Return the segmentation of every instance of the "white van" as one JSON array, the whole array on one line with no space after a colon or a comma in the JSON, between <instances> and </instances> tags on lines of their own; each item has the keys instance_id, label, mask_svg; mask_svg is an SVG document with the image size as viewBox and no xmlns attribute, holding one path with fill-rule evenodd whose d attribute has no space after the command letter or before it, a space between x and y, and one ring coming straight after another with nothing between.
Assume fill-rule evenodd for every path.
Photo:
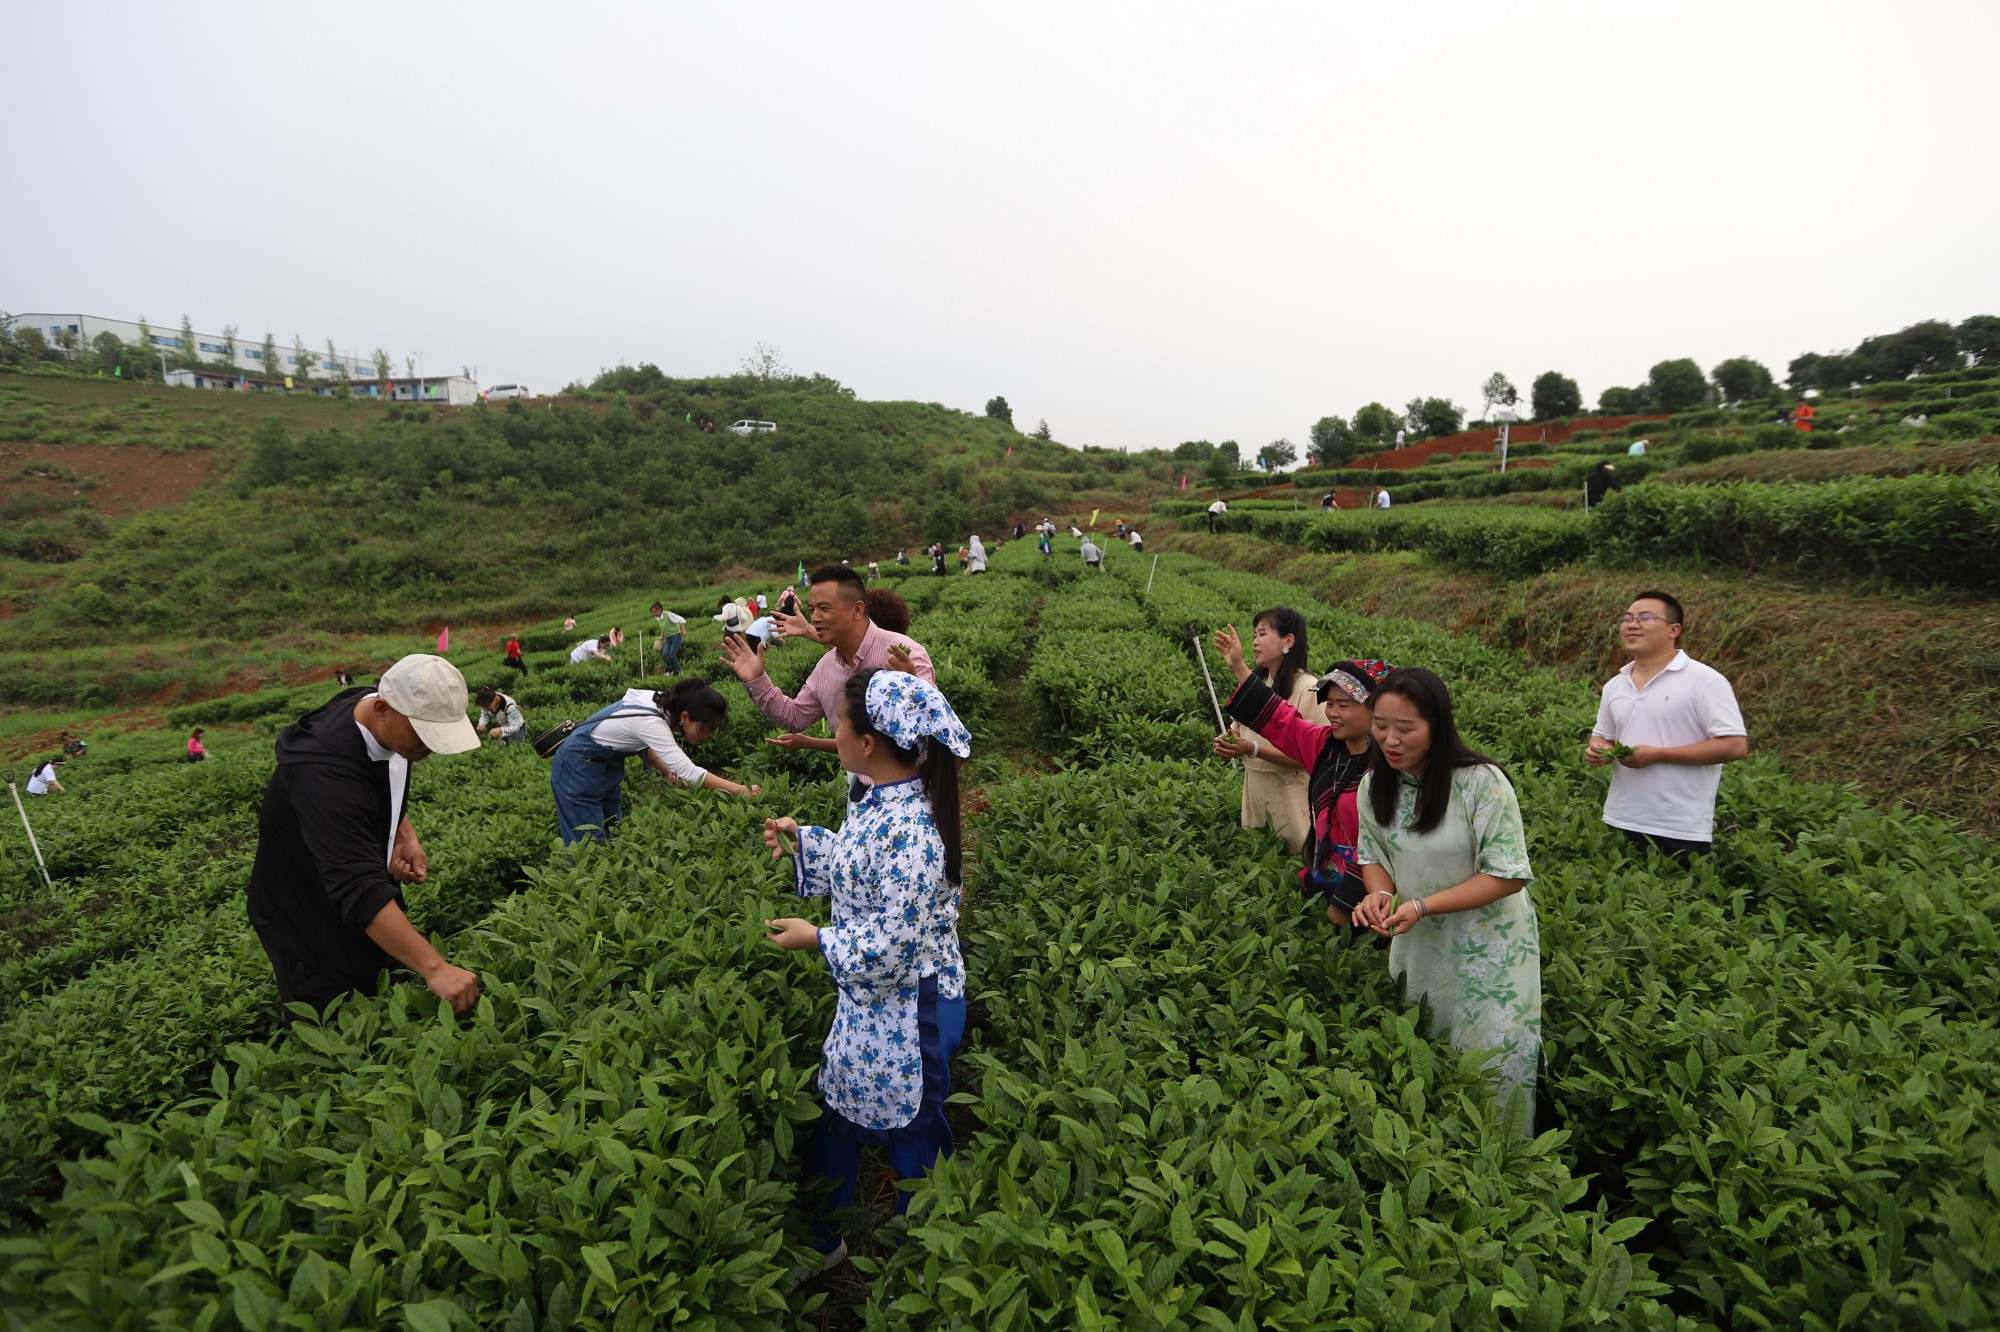
<instances>
[{"instance_id":1,"label":"white van","mask_svg":"<svg viewBox=\"0 0 2000 1332\"><path fill-rule=\"evenodd\" d=\"M531 396L527 386L516 384L502 384L489 387L485 395L488 400L512 398L527 398Z\"/></svg>"},{"instance_id":2,"label":"white van","mask_svg":"<svg viewBox=\"0 0 2000 1332\"><path fill-rule=\"evenodd\" d=\"M728 428L733 432L744 436L764 432L775 432L779 429L776 423L768 421L746 420L735 421Z\"/></svg>"}]
</instances>

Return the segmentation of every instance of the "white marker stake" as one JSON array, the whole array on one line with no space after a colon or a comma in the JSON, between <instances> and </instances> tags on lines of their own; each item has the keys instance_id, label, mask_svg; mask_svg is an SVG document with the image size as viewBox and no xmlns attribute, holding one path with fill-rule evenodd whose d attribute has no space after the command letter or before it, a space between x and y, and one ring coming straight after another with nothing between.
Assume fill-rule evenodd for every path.
<instances>
[{"instance_id":1,"label":"white marker stake","mask_svg":"<svg viewBox=\"0 0 2000 1332\"><path fill-rule=\"evenodd\" d=\"M1218 723L1218 734L1226 733L1228 728L1219 704L1219 700L1213 685L1212 676L1207 665L1205 655L1201 648L1200 633L1192 636L1191 643L1195 654L1201 667Z\"/></svg>"},{"instance_id":2,"label":"white marker stake","mask_svg":"<svg viewBox=\"0 0 2000 1332\"><path fill-rule=\"evenodd\" d=\"M1157 572L1157 566L1159 555L1156 553L1152 566L1147 586L1145 590L1148 595Z\"/></svg>"},{"instance_id":3,"label":"white marker stake","mask_svg":"<svg viewBox=\"0 0 2000 1332\"><path fill-rule=\"evenodd\" d=\"M35 856L38 868L49 891L53 892L53 882L48 872L16 785L10 776L6 784L12 795Z\"/></svg>"}]
</instances>

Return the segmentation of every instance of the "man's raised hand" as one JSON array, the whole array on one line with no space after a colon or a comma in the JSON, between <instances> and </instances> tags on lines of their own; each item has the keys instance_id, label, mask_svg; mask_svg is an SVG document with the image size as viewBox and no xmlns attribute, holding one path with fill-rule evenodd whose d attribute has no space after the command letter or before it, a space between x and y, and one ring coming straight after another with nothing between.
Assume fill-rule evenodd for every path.
<instances>
[{"instance_id":1,"label":"man's raised hand","mask_svg":"<svg viewBox=\"0 0 2000 1332\"><path fill-rule=\"evenodd\" d=\"M722 640L721 654L738 678L748 686L766 674L763 652L761 644L754 647L743 637L729 635Z\"/></svg>"},{"instance_id":2,"label":"man's raised hand","mask_svg":"<svg viewBox=\"0 0 2000 1332\"><path fill-rule=\"evenodd\" d=\"M796 637L808 641L822 641L809 620L800 615L779 610L772 613L772 617L782 635L788 638Z\"/></svg>"}]
</instances>

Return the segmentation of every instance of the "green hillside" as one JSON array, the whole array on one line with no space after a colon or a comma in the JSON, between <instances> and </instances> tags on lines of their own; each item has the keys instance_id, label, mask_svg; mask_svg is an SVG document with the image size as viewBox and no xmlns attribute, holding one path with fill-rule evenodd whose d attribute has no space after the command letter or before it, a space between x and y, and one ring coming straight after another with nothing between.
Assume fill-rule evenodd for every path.
<instances>
[{"instance_id":1,"label":"green hillside","mask_svg":"<svg viewBox=\"0 0 2000 1332\"><path fill-rule=\"evenodd\" d=\"M8 633L0 659L0 705L96 706L179 697L333 666L352 635L408 637L444 623L493 625L555 614L640 585L705 578L735 566L778 568L847 557L860 561L937 538L955 545L976 531L992 539L1049 502L1085 503L1167 485L1170 463L1031 438L1002 421L933 403L870 402L826 376L673 380L646 366L609 372L589 394L455 410L338 400L176 390L50 375L0 374L0 474L9 482L0 511L0 597ZM200 474L187 495L143 492L153 469ZM740 417L779 422L778 432L739 438L726 428Z\"/></svg>"}]
</instances>

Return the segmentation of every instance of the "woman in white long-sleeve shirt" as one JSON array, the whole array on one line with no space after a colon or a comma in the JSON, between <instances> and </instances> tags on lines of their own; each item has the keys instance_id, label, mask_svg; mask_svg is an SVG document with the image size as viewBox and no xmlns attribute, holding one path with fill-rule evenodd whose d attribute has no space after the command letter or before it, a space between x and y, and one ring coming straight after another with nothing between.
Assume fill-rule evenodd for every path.
<instances>
[{"instance_id":1,"label":"woman in white long-sleeve shirt","mask_svg":"<svg viewBox=\"0 0 2000 1332\"><path fill-rule=\"evenodd\" d=\"M557 750L551 768L551 785L565 846L587 837L602 841L623 812L621 797L625 756L640 752L648 765L690 787L717 788L745 798L761 795L761 787L740 785L691 762L674 733L696 745L718 731L727 719L727 704L720 694L701 679L684 679L668 690L631 689L620 702L601 710L581 724Z\"/></svg>"},{"instance_id":2,"label":"woman in white long-sleeve shirt","mask_svg":"<svg viewBox=\"0 0 2000 1332\"><path fill-rule=\"evenodd\" d=\"M972 575L987 572L987 553L978 535L974 534L969 539L969 560L966 571Z\"/></svg>"}]
</instances>

